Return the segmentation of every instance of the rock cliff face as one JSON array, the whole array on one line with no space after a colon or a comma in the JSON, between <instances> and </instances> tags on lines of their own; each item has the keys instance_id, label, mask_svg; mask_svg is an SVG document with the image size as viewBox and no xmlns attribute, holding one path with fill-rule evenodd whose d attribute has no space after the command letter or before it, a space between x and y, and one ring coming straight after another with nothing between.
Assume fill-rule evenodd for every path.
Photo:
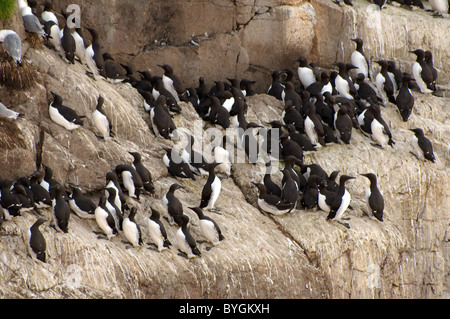
<instances>
[{"instance_id":1,"label":"rock cliff face","mask_svg":"<svg viewBox=\"0 0 450 319\"><path fill-rule=\"evenodd\" d=\"M221 227L226 239L208 252L206 243L199 244L203 257L189 260L177 255L176 248L160 253L148 248L127 248L121 235L109 241L100 239L92 232L100 230L94 220L85 220L71 214L68 234L59 233L47 223L41 226L48 248L48 263L35 262L27 254L24 235L39 215L28 213L1 224L0 232L0 296L15 298L398 298L427 298L448 297L450 280L449 138L449 98L413 92L416 102L411 120L404 123L393 104L381 109L396 143L394 148L379 149L370 145L371 140L358 132L353 133L351 145L331 145L305 157L305 164L318 163L329 173L335 170L358 178L347 183L352 199L352 210L348 210L350 229L325 221L326 212L297 210L288 215L270 216L259 211L256 204L257 191L250 181L260 182L264 173L264 164L234 164L232 178L222 180L222 191L217 202L221 215L209 213ZM449 19L432 19L427 13L389 6L380 13L364 0L354 1L354 8L338 7L330 1L175 1L60 1L54 8L59 11L70 3L79 3L82 8L82 26L96 26L100 32L103 49L115 56L117 61L134 65L139 70L149 68L154 75L163 73L156 64L170 63L187 87L196 85L200 75L211 81L232 77L256 79L258 95L248 98L248 119L257 123L280 118L283 104L266 93L272 68L295 67L293 60L302 54L320 67L329 68L337 60L348 60L353 47L348 38L358 36L366 39L366 50L373 59L395 57L402 69L409 70L413 59L407 51L418 47L433 50L441 88L445 90L450 72ZM105 175L118 164L133 162L129 151L139 151L155 182L155 195L143 195L140 201L129 199L129 204L138 207L137 220L144 232L144 241L149 242L145 223L150 215L150 204L166 215L162 198L174 180L162 162L163 148L174 143L154 137L141 95L125 84L111 84L102 80L94 81L80 64L68 65L49 48L31 49L24 41L25 59L33 63L39 72L37 84L31 89L20 92L0 86L0 102L26 115L16 121L0 118L0 177L13 179L33 173L37 160L52 167L55 178L66 186L77 185L97 200L105 182ZM71 133L49 120L48 108L51 98L50 91L59 93L67 104L86 117L84 126ZM377 174L386 205L384 223L363 216L364 193L369 181L358 174L367 172ZM187 189L176 191L191 222L191 231L196 239L202 239L197 216L186 207L198 206L205 178L180 181ZM412 127L421 127L432 141L438 159L436 163L422 162L412 156L409 141ZM112 119L115 137L105 142L96 137L92 117L99 94L105 98L104 110ZM177 127L197 132L199 123L205 129L211 126L202 122L190 103L182 103L182 113L174 118ZM24 38L25 34L18 14L11 21L0 23L1 28L14 28ZM41 210L39 214L51 221L51 211ZM177 228L168 226L169 237L173 238ZM282 179L278 171L272 178Z\"/></svg>"}]
</instances>

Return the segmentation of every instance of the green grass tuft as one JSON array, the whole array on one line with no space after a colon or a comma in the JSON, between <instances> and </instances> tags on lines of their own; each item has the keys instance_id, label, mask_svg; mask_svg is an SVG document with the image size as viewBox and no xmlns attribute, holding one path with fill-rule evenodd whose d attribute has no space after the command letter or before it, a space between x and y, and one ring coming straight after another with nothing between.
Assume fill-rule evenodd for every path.
<instances>
[{"instance_id":1,"label":"green grass tuft","mask_svg":"<svg viewBox=\"0 0 450 319\"><path fill-rule=\"evenodd\" d=\"M0 20L6 20L10 19L13 15L15 11L15 7L16 1L14 0L0 0Z\"/></svg>"}]
</instances>

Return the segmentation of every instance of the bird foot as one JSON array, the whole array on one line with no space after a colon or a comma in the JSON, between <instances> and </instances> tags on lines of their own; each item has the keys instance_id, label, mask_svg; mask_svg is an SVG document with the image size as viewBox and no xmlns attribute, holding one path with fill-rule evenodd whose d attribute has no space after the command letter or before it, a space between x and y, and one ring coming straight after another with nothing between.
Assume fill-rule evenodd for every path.
<instances>
[{"instance_id":1,"label":"bird foot","mask_svg":"<svg viewBox=\"0 0 450 319\"><path fill-rule=\"evenodd\" d=\"M179 251L178 254L178 256L180 256L188 259L188 255L186 253Z\"/></svg>"},{"instance_id":2,"label":"bird foot","mask_svg":"<svg viewBox=\"0 0 450 319\"><path fill-rule=\"evenodd\" d=\"M382 149L384 148L380 145L374 143L370 143L371 145L378 148Z\"/></svg>"},{"instance_id":3,"label":"bird foot","mask_svg":"<svg viewBox=\"0 0 450 319\"><path fill-rule=\"evenodd\" d=\"M352 219L349 217L344 217L340 219L344 220L348 221Z\"/></svg>"},{"instance_id":4,"label":"bird foot","mask_svg":"<svg viewBox=\"0 0 450 319\"><path fill-rule=\"evenodd\" d=\"M415 157L419 160L421 159L416 155L418 154L416 154L411 151L410 152L413 156L414 154L414 158Z\"/></svg>"},{"instance_id":5,"label":"bird foot","mask_svg":"<svg viewBox=\"0 0 450 319\"><path fill-rule=\"evenodd\" d=\"M218 207L216 208L209 209L207 210L213 213L220 215L221 215L223 214L219 211L223 211L221 210L223 209Z\"/></svg>"},{"instance_id":6,"label":"bird foot","mask_svg":"<svg viewBox=\"0 0 450 319\"><path fill-rule=\"evenodd\" d=\"M212 246L204 248L207 250L205 251L209 251L214 247Z\"/></svg>"},{"instance_id":7,"label":"bird foot","mask_svg":"<svg viewBox=\"0 0 450 319\"><path fill-rule=\"evenodd\" d=\"M350 229L350 225L347 223L343 223L339 221L337 222L342 225L348 229Z\"/></svg>"}]
</instances>

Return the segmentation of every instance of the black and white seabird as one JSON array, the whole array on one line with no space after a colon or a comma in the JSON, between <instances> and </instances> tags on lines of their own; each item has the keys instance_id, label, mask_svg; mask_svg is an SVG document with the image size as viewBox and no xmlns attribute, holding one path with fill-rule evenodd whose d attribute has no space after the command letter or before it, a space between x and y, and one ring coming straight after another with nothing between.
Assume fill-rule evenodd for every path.
<instances>
[{"instance_id":1,"label":"black and white seabird","mask_svg":"<svg viewBox=\"0 0 450 319\"><path fill-rule=\"evenodd\" d=\"M269 160L266 164L266 171L262 182L266 188L266 190L267 194L272 195L277 195L275 196L281 197L281 189L276 183L272 181L271 176L271 163Z\"/></svg>"},{"instance_id":2,"label":"black and white seabird","mask_svg":"<svg viewBox=\"0 0 450 319\"><path fill-rule=\"evenodd\" d=\"M181 108L178 102L178 96L173 94L173 93L166 89L164 85L163 78L160 76L154 76L151 78L152 92L153 97L156 101L160 95L164 95L166 98L166 104L170 111L175 113L180 114L182 109Z\"/></svg>"},{"instance_id":3,"label":"black and white seabird","mask_svg":"<svg viewBox=\"0 0 450 319\"><path fill-rule=\"evenodd\" d=\"M165 249L169 249L169 246L172 245L167 236L167 233L163 224L160 218L160 213L154 207L150 206L152 212L151 216L147 220L147 226L150 238L152 242L156 245L159 252Z\"/></svg>"},{"instance_id":4,"label":"black and white seabird","mask_svg":"<svg viewBox=\"0 0 450 319\"><path fill-rule=\"evenodd\" d=\"M282 193L281 200L290 205L290 209L295 209L296 204L298 199L299 199L299 187L292 177L290 172L288 168L284 168L282 172L283 176L284 182L282 186Z\"/></svg>"},{"instance_id":5,"label":"black and white seabird","mask_svg":"<svg viewBox=\"0 0 450 319\"><path fill-rule=\"evenodd\" d=\"M299 145L302 149L303 150L303 154L305 154L305 152L316 151L315 147L306 136L297 132L294 125L292 124L288 124L284 126L287 130L289 134L289 139L293 141Z\"/></svg>"},{"instance_id":6,"label":"black and white seabird","mask_svg":"<svg viewBox=\"0 0 450 319\"><path fill-rule=\"evenodd\" d=\"M386 2L386 0L372 0L373 3L378 6L379 10L381 11Z\"/></svg>"},{"instance_id":7,"label":"black and white seabird","mask_svg":"<svg viewBox=\"0 0 450 319\"><path fill-rule=\"evenodd\" d=\"M199 85L195 89L199 98L199 99L203 99L207 98L209 93L210 89L207 84L204 77L200 76L198 81Z\"/></svg>"},{"instance_id":8,"label":"black and white seabird","mask_svg":"<svg viewBox=\"0 0 450 319\"><path fill-rule=\"evenodd\" d=\"M199 207L202 209L212 210L219 196L221 189L221 181L219 177L215 173L215 168L221 163L211 163L209 167L209 175L207 181L203 187L201 197L201 201Z\"/></svg>"},{"instance_id":9,"label":"black and white seabird","mask_svg":"<svg viewBox=\"0 0 450 319\"><path fill-rule=\"evenodd\" d=\"M119 230L123 230L123 221L124 219L122 210L115 204L116 192L117 194L116 188L112 187L106 187L105 190L105 196L107 196L107 200L105 204L106 207L113 217L115 222L116 228Z\"/></svg>"},{"instance_id":10,"label":"black and white seabird","mask_svg":"<svg viewBox=\"0 0 450 319\"><path fill-rule=\"evenodd\" d=\"M320 77L320 81L317 81L312 84L305 89L310 93L311 96L315 96L317 94L322 94L322 95L326 92L330 92L328 93L332 94L332 86L330 82L330 76L328 71L325 70L321 72Z\"/></svg>"},{"instance_id":11,"label":"black and white seabird","mask_svg":"<svg viewBox=\"0 0 450 319\"><path fill-rule=\"evenodd\" d=\"M185 101L187 100L186 88L181 81L177 75L175 74L172 66L168 64L163 64L165 65L159 65L157 66L161 67L164 71L163 79L164 87L170 91L171 91L174 96L178 101L179 102L180 100Z\"/></svg>"},{"instance_id":12,"label":"black and white seabird","mask_svg":"<svg viewBox=\"0 0 450 319\"><path fill-rule=\"evenodd\" d=\"M83 125L83 121L76 111L69 107L62 104L63 101L61 96L53 92L51 92L54 101L49 104L49 114L51 119L56 123L70 131L78 128Z\"/></svg>"},{"instance_id":13,"label":"black and white seabird","mask_svg":"<svg viewBox=\"0 0 450 319\"><path fill-rule=\"evenodd\" d=\"M188 207L196 213L199 219L199 225L203 235L207 240L215 246L219 244L223 240L225 239L219 226L211 217L204 215L202 208L198 207Z\"/></svg>"},{"instance_id":14,"label":"black and white seabird","mask_svg":"<svg viewBox=\"0 0 450 319\"><path fill-rule=\"evenodd\" d=\"M90 28L86 28L91 35L92 41L90 45L86 48L85 55L88 66L90 66L92 72L93 68L93 75L96 80L99 74L106 77L104 66L104 60L98 33L96 29Z\"/></svg>"},{"instance_id":15,"label":"black and white seabird","mask_svg":"<svg viewBox=\"0 0 450 319\"><path fill-rule=\"evenodd\" d=\"M142 233L140 228L138 224L135 219L135 216L137 212L137 208L133 206L134 207L131 207L129 215L123 221L123 232L126 238L133 246L134 247L138 247L142 245L143 244L142 237Z\"/></svg>"},{"instance_id":16,"label":"black and white seabird","mask_svg":"<svg viewBox=\"0 0 450 319\"><path fill-rule=\"evenodd\" d=\"M13 179L5 178L1 187L0 193L1 195L0 200L0 204L3 211L3 216L4 220L9 220L13 217L20 215L20 211L22 204L18 196L13 193L11 189L14 183Z\"/></svg>"},{"instance_id":17,"label":"black and white seabird","mask_svg":"<svg viewBox=\"0 0 450 319\"><path fill-rule=\"evenodd\" d=\"M175 224L174 219L176 216L180 216L183 215L183 207L181 201L176 197L174 193L177 189L184 188L184 187L176 183L175 183L170 186L170 187L167 193L164 195L163 200L166 205L168 216L168 220L171 225Z\"/></svg>"},{"instance_id":18,"label":"black and white seabird","mask_svg":"<svg viewBox=\"0 0 450 319\"><path fill-rule=\"evenodd\" d=\"M232 159L230 153L228 149L232 145L228 146L226 145L231 143L227 143L228 137L226 134L222 137L221 143L220 144L215 146L213 150L214 156L214 162L219 163L220 163L216 168L216 172L224 174L228 177L230 177L231 173L232 163Z\"/></svg>"},{"instance_id":19,"label":"black and white seabird","mask_svg":"<svg viewBox=\"0 0 450 319\"><path fill-rule=\"evenodd\" d=\"M45 263L47 255L46 253L47 247L45 238L39 228L43 224L48 220L42 219L44 218L39 218L30 228L28 231L28 247L30 256L35 260L39 260Z\"/></svg>"},{"instance_id":20,"label":"black and white seabird","mask_svg":"<svg viewBox=\"0 0 450 319\"><path fill-rule=\"evenodd\" d=\"M224 129L225 129L229 128L231 123L230 120L230 114L228 110L221 104L219 98L215 96L211 96L209 97L210 101L210 108L209 112L206 117L207 120L213 124L215 124L219 125Z\"/></svg>"},{"instance_id":21,"label":"black and white seabird","mask_svg":"<svg viewBox=\"0 0 450 319\"><path fill-rule=\"evenodd\" d=\"M356 47L355 51L352 52L351 57L351 62L356 68L357 75L358 74L362 73L363 74L365 78L370 79L370 74L369 69L370 71L369 61L363 49L363 40L360 38L355 38L350 40L356 43Z\"/></svg>"},{"instance_id":22,"label":"black and white seabird","mask_svg":"<svg viewBox=\"0 0 450 319\"><path fill-rule=\"evenodd\" d=\"M399 90L398 94L396 98L396 104L402 118L404 122L408 121L412 113L414 105L414 97L411 93L409 87L409 83L412 79L409 73L404 73L402 79L402 84Z\"/></svg>"},{"instance_id":23,"label":"black and white seabird","mask_svg":"<svg viewBox=\"0 0 450 319\"><path fill-rule=\"evenodd\" d=\"M307 181L305 177L299 170L295 169L295 165L299 165L302 169L304 167L303 163L304 162L293 156L286 156L284 159L285 166L284 167L287 171L293 180L297 189L298 192L303 192L307 184ZM281 182L283 189L287 180L286 176L283 175Z\"/></svg>"},{"instance_id":24,"label":"black and white seabird","mask_svg":"<svg viewBox=\"0 0 450 319\"><path fill-rule=\"evenodd\" d=\"M316 175L311 175L308 180L306 189L302 196L301 201L302 204L305 209L314 209L318 207L319 185L321 181L320 177Z\"/></svg>"},{"instance_id":25,"label":"black and white seabird","mask_svg":"<svg viewBox=\"0 0 450 319\"><path fill-rule=\"evenodd\" d=\"M17 64L21 65L22 55L22 43L20 38L16 32L12 30L8 30L6 29L0 31L0 42L3 42L3 48L11 57Z\"/></svg>"},{"instance_id":26,"label":"black and white seabird","mask_svg":"<svg viewBox=\"0 0 450 319\"><path fill-rule=\"evenodd\" d=\"M347 107L344 105L340 105L340 107L337 113L335 113L335 120L334 125L336 129L339 133L339 136L340 140L346 144L350 144L351 137L353 125L352 121L350 117L347 113Z\"/></svg>"},{"instance_id":27,"label":"black and white seabird","mask_svg":"<svg viewBox=\"0 0 450 319\"><path fill-rule=\"evenodd\" d=\"M116 195L114 199L114 204L118 207L121 212L123 207L123 203L126 203L127 197L123 192L122 188L121 188L118 175L114 172L107 172L106 177L105 189L110 188L114 188L116 191ZM105 195L108 199L110 195L106 190L105 190Z\"/></svg>"},{"instance_id":28,"label":"black and white seabird","mask_svg":"<svg viewBox=\"0 0 450 319\"><path fill-rule=\"evenodd\" d=\"M379 60L374 62L378 63L381 67L381 69L375 78L376 86L381 96L382 101L384 106L386 106L387 102L396 103L394 95L394 86L390 76L388 74L387 70L388 66L388 62L385 60Z\"/></svg>"},{"instance_id":29,"label":"black and white seabird","mask_svg":"<svg viewBox=\"0 0 450 319\"><path fill-rule=\"evenodd\" d=\"M380 221L383 221L384 199L382 195L377 186L377 179L375 174L371 173L365 174L359 174L368 178L370 182L370 187L366 189L365 193L366 203L370 213L377 219Z\"/></svg>"},{"instance_id":30,"label":"black and white seabird","mask_svg":"<svg viewBox=\"0 0 450 319\"><path fill-rule=\"evenodd\" d=\"M284 109L282 112L281 120L284 125L292 124L294 125L296 130L301 133L305 133L305 121L302 116L292 103L292 102L293 101L289 100L285 103Z\"/></svg>"},{"instance_id":31,"label":"black and white seabird","mask_svg":"<svg viewBox=\"0 0 450 319\"><path fill-rule=\"evenodd\" d=\"M282 94L282 100L285 104L286 106L287 101L291 101L293 105L297 111L301 112L302 106L302 99L300 95L295 91L295 88L293 83L289 81L288 81L283 82L283 83L285 87Z\"/></svg>"},{"instance_id":32,"label":"black and white seabird","mask_svg":"<svg viewBox=\"0 0 450 319\"><path fill-rule=\"evenodd\" d=\"M21 204L19 211L20 215L21 214L25 212L33 210L36 207L34 203L34 197L29 186L29 181L28 179L24 177L19 179L15 181L12 188L12 192L14 193L16 197L18 197ZM1 198L1 193L0 196Z\"/></svg>"},{"instance_id":33,"label":"black and white seabird","mask_svg":"<svg viewBox=\"0 0 450 319\"><path fill-rule=\"evenodd\" d=\"M114 59L110 53L108 52L104 52L103 54L104 66L105 75L109 82L116 83L122 82L125 78L126 80L127 76L126 73L122 67L114 63Z\"/></svg>"},{"instance_id":34,"label":"black and white seabird","mask_svg":"<svg viewBox=\"0 0 450 319\"><path fill-rule=\"evenodd\" d=\"M381 111L379 106L372 103L369 107L358 116L358 121L362 130L367 133L370 134L374 142L379 146L383 148L387 145L393 146L395 143L392 138L392 135L389 128L384 120L381 116Z\"/></svg>"},{"instance_id":35,"label":"black and white seabird","mask_svg":"<svg viewBox=\"0 0 450 319\"><path fill-rule=\"evenodd\" d=\"M423 130L420 128L416 128L414 129L410 129L414 134L411 138L412 145L414 150L414 152L410 152L414 155L420 160L428 160L434 163L435 161L435 156L433 152L433 149L431 141L426 137L425 136Z\"/></svg>"},{"instance_id":36,"label":"black and white seabird","mask_svg":"<svg viewBox=\"0 0 450 319\"><path fill-rule=\"evenodd\" d=\"M221 81L215 81L215 85L211 90L215 91L214 92L213 96L217 97L219 99L220 103L230 114L231 116L231 111L233 106L235 102L235 97L234 99L233 93L225 88L226 84L228 86L229 84L225 82Z\"/></svg>"},{"instance_id":37,"label":"black and white seabird","mask_svg":"<svg viewBox=\"0 0 450 319\"><path fill-rule=\"evenodd\" d=\"M66 191L60 182L59 182L54 178L53 177L53 172L52 168L42 163L43 171L44 169L44 174L43 178L40 182L40 183L50 194L52 198L55 198L55 190L54 186L59 185L61 189L62 195L65 200L68 200L69 198Z\"/></svg>"},{"instance_id":38,"label":"black and white seabird","mask_svg":"<svg viewBox=\"0 0 450 319\"><path fill-rule=\"evenodd\" d=\"M433 62L433 56L431 51L427 50L425 53L424 59L426 63L430 69L432 74L432 81L430 85L429 84L429 89L436 91L436 83L438 75L438 72L436 68L434 67ZM446 0L439 0L441 1L445 1Z\"/></svg>"},{"instance_id":39,"label":"black and white seabird","mask_svg":"<svg viewBox=\"0 0 450 319\"><path fill-rule=\"evenodd\" d=\"M125 164L120 164L115 167L116 174L122 178L123 184L125 188L128 192L128 196L135 198L139 200L139 195L141 194L143 187L143 183L141 178L138 172L131 165Z\"/></svg>"},{"instance_id":40,"label":"black and white seabird","mask_svg":"<svg viewBox=\"0 0 450 319\"><path fill-rule=\"evenodd\" d=\"M339 71L335 79L335 87L338 93L344 97L349 99L353 99L356 94L357 94L356 89L347 72L347 66L345 63L341 62L337 62L332 65L339 67Z\"/></svg>"},{"instance_id":41,"label":"black and white seabird","mask_svg":"<svg viewBox=\"0 0 450 319\"><path fill-rule=\"evenodd\" d=\"M162 158L164 163L168 169L168 172L173 176L183 178L189 178L193 180L197 180L194 175L190 168L188 163L186 163L175 148L168 148L164 147L165 153Z\"/></svg>"},{"instance_id":42,"label":"black and white seabird","mask_svg":"<svg viewBox=\"0 0 450 319\"><path fill-rule=\"evenodd\" d=\"M61 48L61 41L62 31L59 27L55 22L50 20L44 23L44 30L47 35L47 40L56 51L63 53L63 52Z\"/></svg>"},{"instance_id":43,"label":"black and white seabird","mask_svg":"<svg viewBox=\"0 0 450 319\"><path fill-rule=\"evenodd\" d=\"M245 79L241 79L240 84L240 88L244 95L244 97L252 96L256 94L255 90L253 88L253 84L257 83L255 82L257 81L247 79L243 78Z\"/></svg>"},{"instance_id":44,"label":"black and white seabird","mask_svg":"<svg viewBox=\"0 0 450 319\"><path fill-rule=\"evenodd\" d=\"M140 153L138 152L129 152L133 157L133 161L132 166L137 172L140 176L143 184L144 189L150 193L153 194L155 193L152 176L150 171L148 169L142 162L142 157Z\"/></svg>"},{"instance_id":45,"label":"black and white seabird","mask_svg":"<svg viewBox=\"0 0 450 319\"><path fill-rule=\"evenodd\" d=\"M272 82L269 88L268 89L267 94L273 96L279 100L282 100L282 93L285 87L282 83L282 78L283 74L284 74L282 70L277 69L273 71L271 76L272 78Z\"/></svg>"},{"instance_id":46,"label":"black and white seabird","mask_svg":"<svg viewBox=\"0 0 450 319\"><path fill-rule=\"evenodd\" d=\"M280 137L280 142L282 146L281 153L282 157L285 158L289 156L293 156L297 158L299 160L303 162L303 150L301 146L290 138L290 136L288 132L283 132Z\"/></svg>"},{"instance_id":47,"label":"black and white seabird","mask_svg":"<svg viewBox=\"0 0 450 319\"><path fill-rule=\"evenodd\" d=\"M103 232L109 240L118 233L118 229L116 227L115 221L112 215L105 205L107 200L105 195L101 195L99 199L99 203L95 211L95 218L98 225Z\"/></svg>"},{"instance_id":48,"label":"black and white seabird","mask_svg":"<svg viewBox=\"0 0 450 319\"><path fill-rule=\"evenodd\" d=\"M346 223L342 223L341 220L344 213L350 204L351 200L350 194L345 188L345 184L347 180L356 178L351 176L345 175L341 175L339 183L339 189L338 193L335 193L336 195L330 205L330 211L326 219L330 221L336 221L348 228L351 227Z\"/></svg>"},{"instance_id":49,"label":"black and white seabird","mask_svg":"<svg viewBox=\"0 0 450 319\"><path fill-rule=\"evenodd\" d=\"M335 111L334 107L335 103L335 98L330 93L326 92L325 95L318 93L313 96L316 100L314 103L316 108L316 112L320 117L323 123L327 124L329 127L334 129L334 123Z\"/></svg>"},{"instance_id":50,"label":"black and white seabird","mask_svg":"<svg viewBox=\"0 0 450 319\"><path fill-rule=\"evenodd\" d=\"M59 27L59 22L54 12L53 11L53 2L48 0L44 2L44 8L41 14L41 17L45 22L52 21L58 25Z\"/></svg>"},{"instance_id":51,"label":"black and white seabird","mask_svg":"<svg viewBox=\"0 0 450 319\"><path fill-rule=\"evenodd\" d=\"M160 136L166 139L171 139L175 130L176 130L176 126L166 107L166 97L163 95L159 95L156 100L153 107L151 107L150 112L150 117L152 125L152 129L154 133L157 137Z\"/></svg>"},{"instance_id":52,"label":"black and white seabird","mask_svg":"<svg viewBox=\"0 0 450 319\"><path fill-rule=\"evenodd\" d=\"M86 49L88 45L81 27L79 28L75 28L75 30L72 34L73 37L75 41L75 55L80 61L83 65L84 63L88 64L87 60L86 59ZM92 65L88 65L88 66L91 70L91 72L94 72L95 70Z\"/></svg>"},{"instance_id":53,"label":"black and white seabird","mask_svg":"<svg viewBox=\"0 0 450 319\"><path fill-rule=\"evenodd\" d=\"M299 62L299 66L297 69L298 77L304 89L308 88L311 85L316 82L316 79L314 73L312 69L308 63L306 58L305 57L301 57L294 61Z\"/></svg>"},{"instance_id":54,"label":"black and white seabird","mask_svg":"<svg viewBox=\"0 0 450 319\"><path fill-rule=\"evenodd\" d=\"M209 175L209 169L210 163L204 158L202 154L194 150L195 137L192 135L185 132L185 136L187 137L188 141L186 146L183 152L182 157L189 166L192 172L198 175Z\"/></svg>"},{"instance_id":55,"label":"black and white seabird","mask_svg":"<svg viewBox=\"0 0 450 319\"><path fill-rule=\"evenodd\" d=\"M338 192L339 188L339 184L336 181L336 179L339 173L339 171L333 171L329 176L327 180L326 181L326 189L330 191L337 192Z\"/></svg>"},{"instance_id":56,"label":"black and white seabird","mask_svg":"<svg viewBox=\"0 0 450 319\"><path fill-rule=\"evenodd\" d=\"M98 98L96 108L92 114L92 120L99 133L101 138L106 141L110 139L112 134L112 122L109 118L108 116L103 109L104 99L101 95Z\"/></svg>"},{"instance_id":57,"label":"black and white seabird","mask_svg":"<svg viewBox=\"0 0 450 319\"><path fill-rule=\"evenodd\" d=\"M64 233L68 233L68 229L70 217L71 209L69 205L65 199L64 199L63 195L65 191L61 185L57 184L57 185L53 186L55 193L55 197L53 200L53 213L55 228L59 231Z\"/></svg>"},{"instance_id":58,"label":"black and white seabird","mask_svg":"<svg viewBox=\"0 0 450 319\"><path fill-rule=\"evenodd\" d=\"M326 172L319 164L315 163L311 163L311 164L301 166L301 172L302 174L305 178L307 181L313 175L319 176L321 180L324 180L328 178L328 174Z\"/></svg>"},{"instance_id":59,"label":"black and white seabird","mask_svg":"<svg viewBox=\"0 0 450 319\"><path fill-rule=\"evenodd\" d=\"M179 227L176 233L176 241L178 249L185 254L186 254L188 259L196 257L202 255L196 244L195 240L192 236L188 229L189 217L183 214L181 216L177 216L175 220Z\"/></svg>"},{"instance_id":60,"label":"black and white seabird","mask_svg":"<svg viewBox=\"0 0 450 319\"><path fill-rule=\"evenodd\" d=\"M83 194L80 188L71 186L72 193L68 202L70 207L75 214L81 218L87 218L91 219L95 218L95 210L97 206L92 200L91 198Z\"/></svg>"},{"instance_id":61,"label":"black and white seabird","mask_svg":"<svg viewBox=\"0 0 450 319\"><path fill-rule=\"evenodd\" d=\"M315 109L315 104L311 102L308 105L308 113L305 119L304 123L304 127L305 132L309 139L312 144L316 147L326 146L324 139L325 132L324 131L323 125L321 121L317 115Z\"/></svg>"},{"instance_id":62,"label":"black and white seabird","mask_svg":"<svg viewBox=\"0 0 450 319\"><path fill-rule=\"evenodd\" d=\"M425 52L421 49L417 49L409 52L416 55L416 60L412 66L412 74L422 94L433 93L431 89L433 81L433 76L432 71L428 65L425 61Z\"/></svg>"},{"instance_id":63,"label":"black and white seabird","mask_svg":"<svg viewBox=\"0 0 450 319\"><path fill-rule=\"evenodd\" d=\"M363 73L359 73L356 79L356 84L358 96L363 100L367 101L367 103L372 103L377 104L381 101L383 101L378 96L376 92L372 87L372 86L365 81L365 77Z\"/></svg>"},{"instance_id":64,"label":"black and white seabird","mask_svg":"<svg viewBox=\"0 0 450 319\"><path fill-rule=\"evenodd\" d=\"M63 54L64 54L63 58L70 63L74 64L75 62L75 57L76 43L74 37L73 37L67 21L68 15L64 12L63 15L66 19L66 22L64 27L61 32L60 45L60 49L61 49Z\"/></svg>"},{"instance_id":65,"label":"black and white seabird","mask_svg":"<svg viewBox=\"0 0 450 319\"><path fill-rule=\"evenodd\" d=\"M258 200L257 199L258 206L261 210L270 214L277 215L282 215L287 213L291 211L295 208L295 204L290 203L286 203L281 197L273 194L268 194L266 187L263 183L256 183L252 182L257 187L259 191Z\"/></svg>"},{"instance_id":66,"label":"black and white seabird","mask_svg":"<svg viewBox=\"0 0 450 319\"><path fill-rule=\"evenodd\" d=\"M43 179L44 175L44 171L35 171L30 177L30 188L32 192L34 197L34 201L37 208L44 208L51 207L52 205L52 199L50 194L48 190L46 189L40 184Z\"/></svg>"},{"instance_id":67,"label":"black and white seabird","mask_svg":"<svg viewBox=\"0 0 450 319\"><path fill-rule=\"evenodd\" d=\"M429 2L431 6L433 11L434 11L433 16L434 17L439 17L444 18L444 14L446 14L450 13L449 4L448 0L430 0Z\"/></svg>"}]
</instances>

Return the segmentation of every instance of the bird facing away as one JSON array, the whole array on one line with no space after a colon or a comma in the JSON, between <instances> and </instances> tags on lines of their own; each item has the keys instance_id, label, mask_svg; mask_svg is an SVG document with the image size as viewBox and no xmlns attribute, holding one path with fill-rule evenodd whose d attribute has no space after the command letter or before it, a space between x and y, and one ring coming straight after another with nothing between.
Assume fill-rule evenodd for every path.
<instances>
[{"instance_id":1,"label":"bird facing away","mask_svg":"<svg viewBox=\"0 0 450 319\"><path fill-rule=\"evenodd\" d=\"M28 231L28 236L29 252L33 259L39 260L45 263L46 261L46 241L43 235L39 229L39 225L40 226L47 221L41 217L32 225Z\"/></svg>"},{"instance_id":2,"label":"bird facing away","mask_svg":"<svg viewBox=\"0 0 450 319\"><path fill-rule=\"evenodd\" d=\"M433 149L431 141L426 137L425 136L423 130L419 128L414 128L416 129L410 129L414 134L411 138L412 143L414 150L414 152L410 152L414 155L420 160L428 160L434 163L435 161L435 156L433 152Z\"/></svg>"}]
</instances>

